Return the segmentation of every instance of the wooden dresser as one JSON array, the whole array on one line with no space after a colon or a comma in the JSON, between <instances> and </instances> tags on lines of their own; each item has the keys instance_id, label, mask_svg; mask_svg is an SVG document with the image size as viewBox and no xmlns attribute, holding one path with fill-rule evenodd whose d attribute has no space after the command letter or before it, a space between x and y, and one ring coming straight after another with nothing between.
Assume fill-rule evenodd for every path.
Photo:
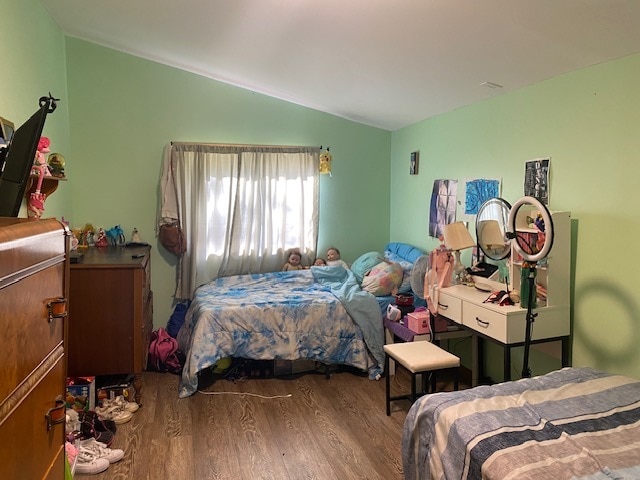
<instances>
[{"instance_id":1,"label":"wooden dresser","mask_svg":"<svg viewBox=\"0 0 640 480\"><path fill-rule=\"evenodd\" d=\"M69 317L68 366L69 376L88 376L134 374L134 384L137 403L141 401L141 374L146 366L150 336L153 327L152 296L150 285L150 247L114 247L90 247L85 250L81 262L71 264Z\"/></svg>"},{"instance_id":2,"label":"wooden dresser","mask_svg":"<svg viewBox=\"0 0 640 480\"><path fill-rule=\"evenodd\" d=\"M65 339L69 270L68 255L69 231L55 219L32 220L0 217L0 344L0 479L64 479L65 408L63 401L66 374Z\"/></svg>"}]
</instances>

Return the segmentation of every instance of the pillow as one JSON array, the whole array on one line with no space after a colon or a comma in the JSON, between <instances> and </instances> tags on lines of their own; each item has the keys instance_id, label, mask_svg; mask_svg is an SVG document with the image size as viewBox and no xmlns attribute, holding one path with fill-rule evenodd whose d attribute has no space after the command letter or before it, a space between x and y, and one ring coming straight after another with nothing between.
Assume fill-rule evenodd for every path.
<instances>
[{"instance_id":1,"label":"pillow","mask_svg":"<svg viewBox=\"0 0 640 480\"><path fill-rule=\"evenodd\" d=\"M406 260L397 254L391 251L386 250L384 255L386 260L397 263L402 267L403 271L403 276L401 284L398 289L398 293L412 293L411 282L411 272L413 267L413 263Z\"/></svg>"},{"instance_id":2,"label":"pillow","mask_svg":"<svg viewBox=\"0 0 640 480\"><path fill-rule=\"evenodd\" d=\"M373 251L361 255L358 259L355 260L351 266L351 270L354 274L359 284L361 284L365 276L374 267L384 258L382 254L378 252Z\"/></svg>"},{"instance_id":3,"label":"pillow","mask_svg":"<svg viewBox=\"0 0 640 480\"><path fill-rule=\"evenodd\" d=\"M403 277L403 270L400 264L393 262L380 262L365 276L362 282L362 289L376 296L384 296L396 293L399 286L401 285Z\"/></svg>"}]
</instances>

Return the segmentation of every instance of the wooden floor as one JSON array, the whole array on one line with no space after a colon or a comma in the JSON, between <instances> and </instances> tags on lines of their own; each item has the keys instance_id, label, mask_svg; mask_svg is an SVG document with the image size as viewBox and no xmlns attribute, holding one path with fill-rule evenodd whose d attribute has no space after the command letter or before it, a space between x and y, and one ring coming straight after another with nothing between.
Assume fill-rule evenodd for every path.
<instances>
[{"instance_id":1,"label":"wooden floor","mask_svg":"<svg viewBox=\"0 0 640 480\"><path fill-rule=\"evenodd\" d=\"M403 424L409 406L408 402L393 402L391 417L385 415L384 380L373 381L352 371L334 371L329 380L321 373L312 372L296 376L228 381L210 376L201 378L200 387L203 391L221 393L212 395L197 393L186 399L178 399L178 375L147 372L143 374L143 406L129 423L119 426L112 447L125 450L125 458L101 474L89 476L97 480L140 479L202 480L207 479L300 479L337 480L350 479L387 480L402 479L403 475L400 444ZM399 373L392 381L392 394L408 388L409 377ZM90 478L77 474L75 478Z\"/></svg>"}]
</instances>

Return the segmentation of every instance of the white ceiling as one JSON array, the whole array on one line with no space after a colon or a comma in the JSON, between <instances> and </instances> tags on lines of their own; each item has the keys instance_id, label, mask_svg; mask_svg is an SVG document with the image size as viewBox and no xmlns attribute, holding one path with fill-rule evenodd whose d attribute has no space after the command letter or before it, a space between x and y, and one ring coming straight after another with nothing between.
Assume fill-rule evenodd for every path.
<instances>
[{"instance_id":1,"label":"white ceiling","mask_svg":"<svg viewBox=\"0 0 640 480\"><path fill-rule=\"evenodd\" d=\"M514 90L577 69L640 52L640 0L133 0L41 0L65 34L361 123L393 131L432 116ZM483 81L499 84L505 88L483 87Z\"/></svg>"}]
</instances>

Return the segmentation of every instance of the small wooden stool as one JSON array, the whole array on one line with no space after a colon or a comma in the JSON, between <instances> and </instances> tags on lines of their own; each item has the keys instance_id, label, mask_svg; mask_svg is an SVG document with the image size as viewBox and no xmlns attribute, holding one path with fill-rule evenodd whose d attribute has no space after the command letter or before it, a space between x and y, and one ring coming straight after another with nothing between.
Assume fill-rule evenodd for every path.
<instances>
[{"instance_id":1,"label":"small wooden stool","mask_svg":"<svg viewBox=\"0 0 640 480\"><path fill-rule=\"evenodd\" d=\"M454 378L454 391L459 389L459 376L460 358L428 341L412 342L396 343L384 345L386 382L386 415L390 416L390 406L392 401L408 399L413 403L420 396L426 393L425 374L431 373L431 391L435 392L436 384L435 373L450 371ZM411 373L411 393L392 397L390 393L390 386L389 361L391 357L397 366L401 366ZM416 388L416 377L421 374L422 385L421 392L417 395Z\"/></svg>"}]
</instances>

